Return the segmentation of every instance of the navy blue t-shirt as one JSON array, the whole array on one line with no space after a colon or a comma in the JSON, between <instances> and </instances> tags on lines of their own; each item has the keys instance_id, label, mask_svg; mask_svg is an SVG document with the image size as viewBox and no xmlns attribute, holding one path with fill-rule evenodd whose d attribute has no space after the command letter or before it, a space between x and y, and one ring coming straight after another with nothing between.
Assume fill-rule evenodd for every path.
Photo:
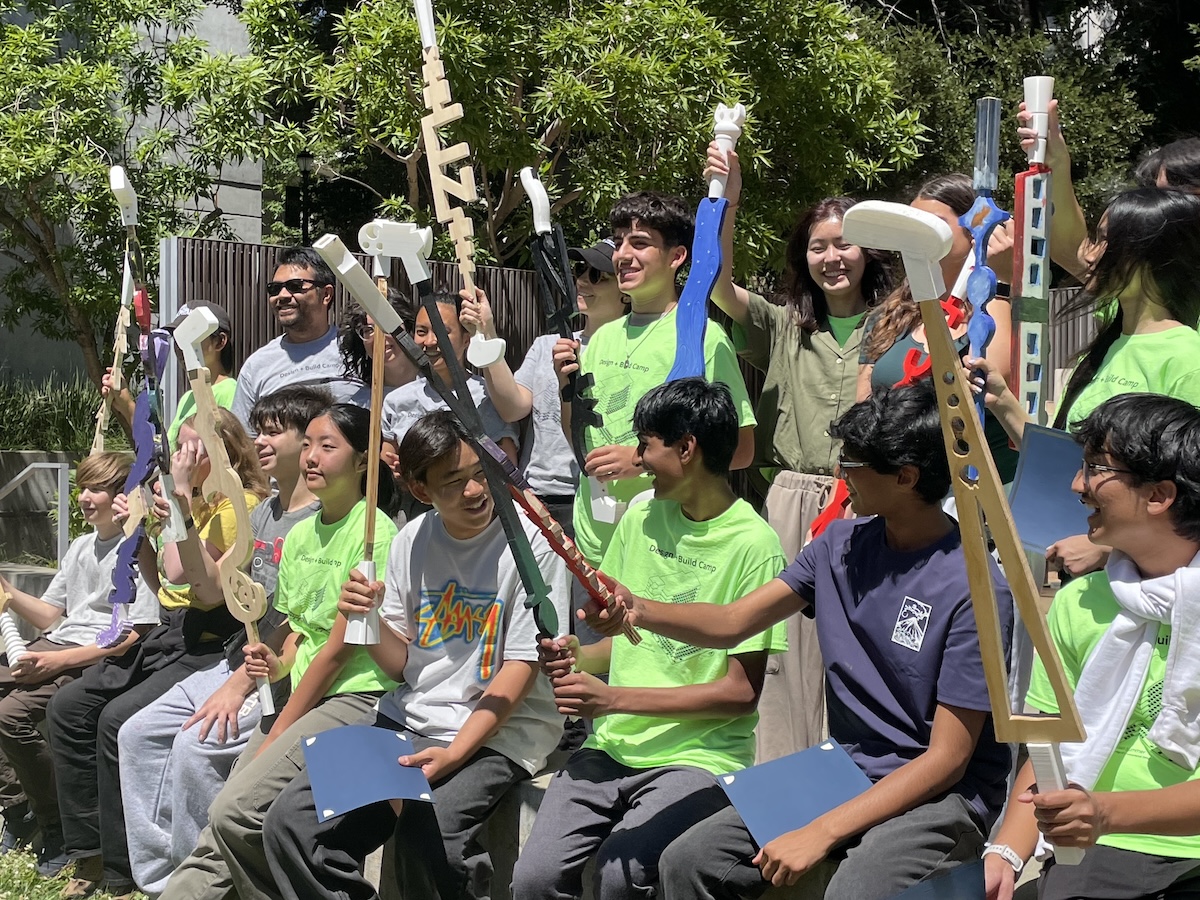
<instances>
[{"instance_id":1,"label":"navy blue t-shirt","mask_svg":"<svg viewBox=\"0 0 1200 900\"><path fill-rule=\"evenodd\" d=\"M827 704L830 733L874 782L928 750L935 709L940 704L982 711L991 711L958 528L936 543L916 552L898 552L887 547L884 520L875 517L835 521L778 576L793 590L812 604L806 612L814 617L827 677ZM989 828L1002 807L1011 757L1007 746L996 742L990 714L962 780L951 790L962 795ZM996 564L990 560L1006 654L1013 625L1012 595Z\"/></svg>"}]
</instances>

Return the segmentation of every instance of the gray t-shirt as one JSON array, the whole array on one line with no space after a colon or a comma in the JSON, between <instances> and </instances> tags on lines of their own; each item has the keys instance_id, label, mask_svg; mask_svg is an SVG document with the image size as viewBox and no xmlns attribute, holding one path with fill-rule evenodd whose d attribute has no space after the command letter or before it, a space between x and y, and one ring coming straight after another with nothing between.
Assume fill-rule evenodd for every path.
<instances>
[{"instance_id":1,"label":"gray t-shirt","mask_svg":"<svg viewBox=\"0 0 1200 900\"><path fill-rule=\"evenodd\" d=\"M557 333L536 338L515 375L516 382L532 393L531 425L520 454L520 467L534 492L541 496L574 497L579 468L562 428L559 386L553 363L552 350L559 338Z\"/></svg>"},{"instance_id":2,"label":"gray t-shirt","mask_svg":"<svg viewBox=\"0 0 1200 900\"><path fill-rule=\"evenodd\" d=\"M273 605L273 600L284 539L293 526L310 517L321 509L320 501L316 501L300 509L289 512L282 508L278 495L274 495L256 506L249 515L254 539L254 548L250 566L250 574L254 581L262 585L266 591L269 604Z\"/></svg>"},{"instance_id":3,"label":"gray t-shirt","mask_svg":"<svg viewBox=\"0 0 1200 900\"><path fill-rule=\"evenodd\" d=\"M53 642L86 645L94 643L98 634L111 624L112 607L108 600L112 587L112 575L117 559L117 550L125 535L120 534L109 540L100 542L94 530L78 538L71 544L57 572L41 598L45 602L64 610L64 618L44 636ZM128 610L128 620L135 625L156 625L159 621L159 604L157 598L137 573L135 599Z\"/></svg>"},{"instance_id":4,"label":"gray t-shirt","mask_svg":"<svg viewBox=\"0 0 1200 900\"><path fill-rule=\"evenodd\" d=\"M422 374L416 379L391 391L385 396L382 409L382 432L385 437L399 444L411 426L426 413L449 408ZM478 410L486 433L497 443L504 438L511 438L515 444L518 440L516 428L503 420L487 397L484 380L478 375L471 374L466 377L473 402Z\"/></svg>"},{"instance_id":5,"label":"gray t-shirt","mask_svg":"<svg viewBox=\"0 0 1200 900\"><path fill-rule=\"evenodd\" d=\"M345 375L343 361L338 350L338 329L332 325L325 335L313 341L296 343L282 336L273 340L250 355L239 372L232 411L248 430L249 415L255 403L261 398L290 385L325 386L332 392L335 402L353 403L363 387L361 382Z\"/></svg>"},{"instance_id":6,"label":"gray t-shirt","mask_svg":"<svg viewBox=\"0 0 1200 900\"><path fill-rule=\"evenodd\" d=\"M459 541L448 534L437 511L428 512L406 525L392 542L387 564L385 594L380 609L383 620L397 633L410 639L403 684L380 699L380 713L422 735L440 741L453 740L506 660L537 661L537 628L532 611L525 607L526 596L499 518L473 538ZM486 745L533 773L538 772L562 735L563 719L557 712L549 680L539 675L527 697ZM566 624L570 603L570 576L563 560L552 551L544 536L528 522L522 521L561 624Z\"/></svg>"}]
</instances>

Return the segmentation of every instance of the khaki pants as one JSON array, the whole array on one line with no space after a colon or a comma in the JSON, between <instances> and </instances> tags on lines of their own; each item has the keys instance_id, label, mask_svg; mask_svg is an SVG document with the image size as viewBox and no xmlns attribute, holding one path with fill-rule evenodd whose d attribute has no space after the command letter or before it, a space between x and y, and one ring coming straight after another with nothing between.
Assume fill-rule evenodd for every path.
<instances>
[{"instance_id":1,"label":"khaki pants","mask_svg":"<svg viewBox=\"0 0 1200 900\"><path fill-rule=\"evenodd\" d=\"M222 900L231 896L251 900L280 897L263 850L262 824L273 801L304 767L302 737L345 725L362 723L372 717L378 694L340 694L326 697L275 740L259 757L255 755L265 739L261 724L250 739L228 781L210 807L210 824L201 832L198 847L171 876L159 900Z\"/></svg>"},{"instance_id":2,"label":"khaki pants","mask_svg":"<svg viewBox=\"0 0 1200 900\"><path fill-rule=\"evenodd\" d=\"M770 655L758 708L760 719L756 732L756 762L762 763L814 745L827 737L824 690L824 671L814 620L798 613L787 620L788 652ZM810 525L830 496L834 480L830 477L801 474L785 470L779 472L768 491L763 511L768 522L779 536L785 557L790 563L799 552Z\"/></svg>"}]
</instances>

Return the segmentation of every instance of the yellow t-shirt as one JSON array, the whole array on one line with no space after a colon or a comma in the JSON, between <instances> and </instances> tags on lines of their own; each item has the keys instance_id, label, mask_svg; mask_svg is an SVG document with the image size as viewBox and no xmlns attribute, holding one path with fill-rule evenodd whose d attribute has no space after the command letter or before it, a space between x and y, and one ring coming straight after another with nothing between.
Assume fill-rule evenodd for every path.
<instances>
[{"instance_id":1,"label":"yellow t-shirt","mask_svg":"<svg viewBox=\"0 0 1200 900\"><path fill-rule=\"evenodd\" d=\"M226 498L222 498L212 507L203 506L195 511L196 528L201 541L211 543L223 552L232 544L236 534L236 519L232 503ZM178 585L168 582L163 567L161 551L158 556L158 568L160 581L159 600L162 606L167 609L187 608L192 606L193 598L191 586L187 584ZM259 502L259 498L250 491L245 491L244 495L248 510L252 510Z\"/></svg>"}]
</instances>

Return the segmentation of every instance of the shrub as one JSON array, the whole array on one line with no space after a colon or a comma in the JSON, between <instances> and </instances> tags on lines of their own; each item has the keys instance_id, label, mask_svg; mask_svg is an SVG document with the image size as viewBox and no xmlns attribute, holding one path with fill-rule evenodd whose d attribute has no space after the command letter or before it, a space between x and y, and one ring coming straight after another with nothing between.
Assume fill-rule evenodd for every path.
<instances>
[{"instance_id":1,"label":"shrub","mask_svg":"<svg viewBox=\"0 0 1200 900\"><path fill-rule=\"evenodd\" d=\"M35 450L86 453L91 449L95 425L95 414L100 399L94 385L81 375L76 375L72 381L49 380L39 383L21 379L0 379L0 450ZM106 448L114 450L130 449L130 442L113 415L106 436Z\"/></svg>"}]
</instances>

